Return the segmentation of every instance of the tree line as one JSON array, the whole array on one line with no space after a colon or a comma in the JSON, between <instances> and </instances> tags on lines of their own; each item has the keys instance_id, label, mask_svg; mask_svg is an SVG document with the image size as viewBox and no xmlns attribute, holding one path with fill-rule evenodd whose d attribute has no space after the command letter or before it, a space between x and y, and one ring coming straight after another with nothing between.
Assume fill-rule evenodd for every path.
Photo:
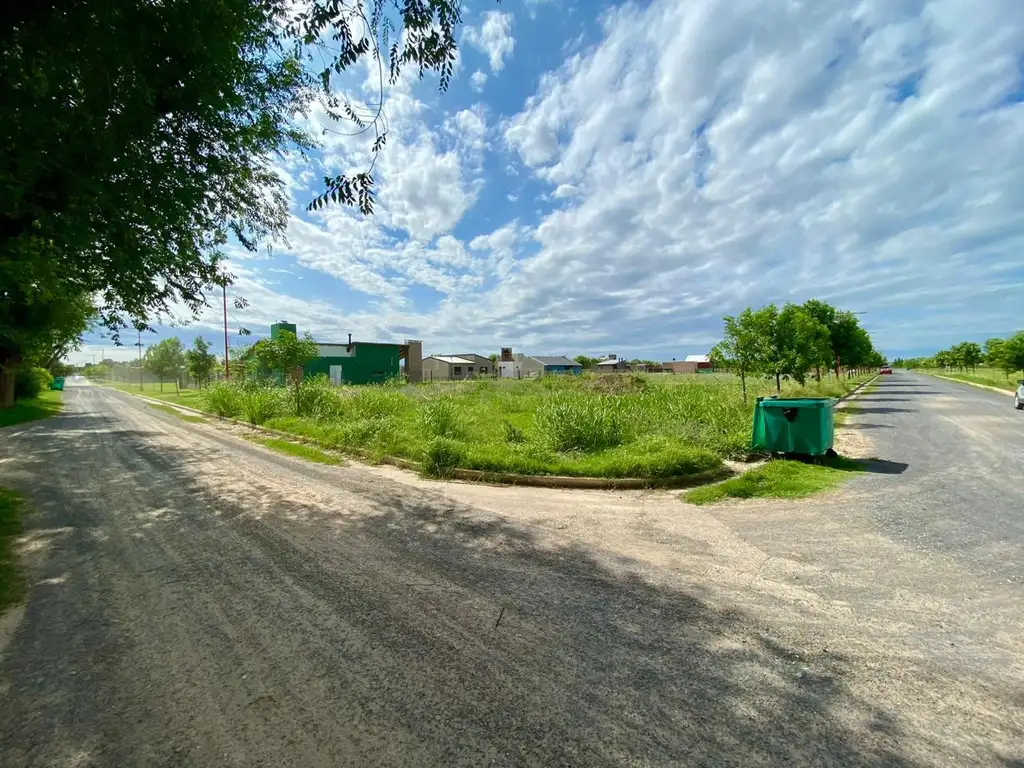
<instances>
[{"instance_id":1,"label":"tree line","mask_svg":"<svg viewBox=\"0 0 1024 768\"><path fill-rule=\"evenodd\" d=\"M980 365L1003 371L1008 376L1017 371L1024 371L1024 331L1019 331L1009 336L989 338L983 345L976 342L964 341L927 357L897 358L893 364L904 368L938 368L948 370L974 370Z\"/></svg>"},{"instance_id":2,"label":"tree line","mask_svg":"<svg viewBox=\"0 0 1024 768\"><path fill-rule=\"evenodd\" d=\"M710 357L717 368L735 371L741 376L744 399L746 395L746 376L753 375L774 379L780 393L782 379L791 379L802 385L812 373L819 381L823 371L833 370L838 377L844 371L881 366L886 359L876 350L870 337L853 312L838 309L824 301L812 299L801 305L788 303L780 309L773 303L758 309L748 308L737 315L724 317L724 339L712 349Z\"/></svg>"},{"instance_id":3,"label":"tree line","mask_svg":"<svg viewBox=\"0 0 1024 768\"><path fill-rule=\"evenodd\" d=\"M289 203L275 162L282 153L305 154L317 141L298 127L295 117L320 108L340 125L337 133L366 136L366 170L322 178L322 191L309 205L346 204L371 214L375 195L370 169L386 142L383 92L377 106L350 103L332 91L333 80L352 67L370 63L380 72L380 87L395 82L405 67L436 74L444 91L455 69L460 0L363 0L357 4L332 0L98 0L17 4L6 10L0 30L0 301L0 408L14 405L14 380L20 367L50 366L74 347L89 328L104 328L116 344L124 328L147 329L153 320L181 305L198 313L213 290L232 281L224 265L224 246L231 243L253 251L285 232Z\"/></svg>"}]
</instances>

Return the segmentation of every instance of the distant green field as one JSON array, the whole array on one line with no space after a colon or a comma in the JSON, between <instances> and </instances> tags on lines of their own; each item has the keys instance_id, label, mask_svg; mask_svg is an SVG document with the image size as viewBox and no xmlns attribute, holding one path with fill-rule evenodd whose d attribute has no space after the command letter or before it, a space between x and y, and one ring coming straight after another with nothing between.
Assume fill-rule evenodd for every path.
<instances>
[{"instance_id":1,"label":"distant green field","mask_svg":"<svg viewBox=\"0 0 1024 768\"><path fill-rule=\"evenodd\" d=\"M139 383L129 384L118 382L103 381L98 383L124 391L159 399L199 408L201 401L201 390L189 389L183 389L177 391L173 382L163 384L162 391L159 383L144 383L141 389Z\"/></svg>"},{"instance_id":2,"label":"distant green field","mask_svg":"<svg viewBox=\"0 0 1024 768\"><path fill-rule=\"evenodd\" d=\"M774 394L774 383L755 378L748 381L749 399L744 403L738 378L722 375L637 376L633 375L586 376L510 381L485 380L408 385L333 387L325 379L306 382L299 415L293 392L272 386L215 385L205 392L198 406L218 415L234 417L312 439L327 448L371 458L395 456L421 462L428 473L443 475L456 468L508 473L623 478L661 478L700 475L720 469L724 458L744 456L748 449L754 396ZM850 390L864 378L810 382L804 387L784 382L783 395L833 397Z\"/></svg>"},{"instance_id":3,"label":"distant green field","mask_svg":"<svg viewBox=\"0 0 1024 768\"><path fill-rule=\"evenodd\" d=\"M979 367L974 371L948 371L941 369L918 369L923 373L942 376L962 381L996 387L1013 392L1017 387L1019 382L1024 376L1020 371L1008 375L1000 370Z\"/></svg>"}]
</instances>

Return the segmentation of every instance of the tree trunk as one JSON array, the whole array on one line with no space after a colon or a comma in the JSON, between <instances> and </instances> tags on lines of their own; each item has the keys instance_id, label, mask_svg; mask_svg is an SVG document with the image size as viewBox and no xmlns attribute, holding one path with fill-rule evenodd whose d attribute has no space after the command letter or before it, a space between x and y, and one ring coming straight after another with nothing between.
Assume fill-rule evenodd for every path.
<instances>
[{"instance_id":1,"label":"tree trunk","mask_svg":"<svg viewBox=\"0 0 1024 768\"><path fill-rule=\"evenodd\" d=\"M15 378L17 368L17 364L9 361L0 366L0 409L12 408L14 406Z\"/></svg>"},{"instance_id":2,"label":"tree trunk","mask_svg":"<svg viewBox=\"0 0 1024 768\"><path fill-rule=\"evenodd\" d=\"M821 369L820 365L816 367L816 381L820 383L821 381Z\"/></svg>"},{"instance_id":3,"label":"tree trunk","mask_svg":"<svg viewBox=\"0 0 1024 768\"><path fill-rule=\"evenodd\" d=\"M779 373L776 373L777 393L781 395L781 377Z\"/></svg>"},{"instance_id":4,"label":"tree trunk","mask_svg":"<svg viewBox=\"0 0 1024 768\"><path fill-rule=\"evenodd\" d=\"M741 365L740 370L741 382L742 394L744 402L748 401L747 400L747 394L745 380L745 370Z\"/></svg>"}]
</instances>

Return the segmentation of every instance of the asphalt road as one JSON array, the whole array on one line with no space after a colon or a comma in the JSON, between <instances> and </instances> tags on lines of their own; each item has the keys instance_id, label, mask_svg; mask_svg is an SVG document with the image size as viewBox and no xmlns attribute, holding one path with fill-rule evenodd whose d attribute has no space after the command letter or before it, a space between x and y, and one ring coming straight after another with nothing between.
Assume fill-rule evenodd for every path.
<instances>
[{"instance_id":1,"label":"asphalt road","mask_svg":"<svg viewBox=\"0 0 1024 768\"><path fill-rule=\"evenodd\" d=\"M666 494L579 494L432 484L361 466L320 467L269 453L213 426L187 424L117 392L89 387L69 388L62 417L0 432L0 483L26 491L35 509L20 543L32 587L24 611L6 614L0 631L0 764L12 766L725 765L829 766L1024 765L1024 597L1021 593L1022 495L1020 480L1024 419L1003 396L899 373L864 401L852 426L871 439L880 462L841 492L804 503L753 503L699 511Z\"/></svg>"}]
</instances>

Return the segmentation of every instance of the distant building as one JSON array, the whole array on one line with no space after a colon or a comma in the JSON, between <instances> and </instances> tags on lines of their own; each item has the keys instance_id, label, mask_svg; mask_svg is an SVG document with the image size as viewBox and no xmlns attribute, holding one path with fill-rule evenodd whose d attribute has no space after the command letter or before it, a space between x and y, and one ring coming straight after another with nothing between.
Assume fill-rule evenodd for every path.
<instances>
[{"instance_id":1,"label":"distant building","mask_svg":"<svg viewBox=\"0 0 1024 768\"><path fill-rule=\"evenodd\" d=\"M582 375L582 365L576 361L563 356L529 356L520 354L515 356L515 361L520 376L525 377L560 374L577 375Z\"/></svg>"},{"instance_id":2,"label":"distant building","mask_svg":"<svg viewBox=\"0 0 1024 768\"><path fill-rule=\"evenodd\" d=\"M599 373L626 372L629 368L627 361L620 359L615 355L609 355L609 357L594 364L593 369Z\"/></svg>"},{"instance_id":3,"label":"distant building","mask_svg":"<svg viewBox=\"0 0 1024 768\"><path fill-rule=\"evenodd\" d=\"M488 376L492 374L492 365L490 359L473 353L463 355L436 355L423 358L423 376L425 381L459 380L475 378L481 376Z\"/></svg>"},{"instance_id":4,"label":"distant building","mask_svg":"<svg viewBox=\"0 0 1024 768\"><path fill-rule=\"evenodd\" d=\"M411 383L418 383L421 379L420 361L422 345L420 341L409 340L402 344L353 341L350 334L346 343L317 342L319 356L303 366L303 376L327 375L334 384L356 384L383 383L399 376L402 371L402 361L405 361L405 373ZM271 325L271 339L276 338L282 329L298 335L296 325L282 321Z\"/></svg>"},{"instance_id":5,"label":"distant building","mask_svg":"<svg viewBox=\"0 0 1024 768\"><path fill-rule=\"evenodd\" d=\"M708 355L687 355L684 361L674 361L662 363L662 369L669 372L683 374L704 373L713 371L713 365Z\"/></svg>"}]
</instances>

